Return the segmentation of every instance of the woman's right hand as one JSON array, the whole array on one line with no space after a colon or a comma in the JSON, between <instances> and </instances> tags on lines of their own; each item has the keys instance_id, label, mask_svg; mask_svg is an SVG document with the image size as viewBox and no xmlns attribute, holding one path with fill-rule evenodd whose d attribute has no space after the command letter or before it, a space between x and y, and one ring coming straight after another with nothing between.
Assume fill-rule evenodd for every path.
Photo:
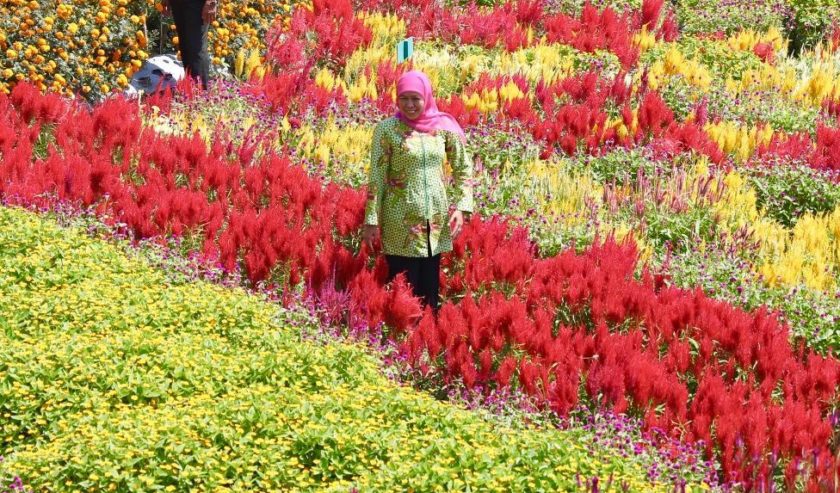
<instances>
[{"instance_id":1,"label":"woman's right hand","mask_svg":"<svg viewBox=\"0 0 840 493\"><path fill-rule=\"evenodd\" d=\"M368 249L372 251L374 248L374 244L376 240L379 235L379 225L365 225L363 231L363 242L367 245Z\"/></svg>"}]
</instances>

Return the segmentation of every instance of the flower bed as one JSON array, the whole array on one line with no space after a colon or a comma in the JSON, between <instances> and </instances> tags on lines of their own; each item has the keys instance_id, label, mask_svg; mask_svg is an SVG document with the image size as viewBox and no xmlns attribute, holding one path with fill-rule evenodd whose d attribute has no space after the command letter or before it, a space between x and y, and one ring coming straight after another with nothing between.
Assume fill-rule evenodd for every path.
<instances>
[{"instance_id":1,"label":"flower bed","mask_svg":"<svg viewBox=\"0 0 840 493\"><path fill-rule=\"evenodd\" d=\"M92 207L139 238L177 236L185 249L246 275L249 284L280 293L287 302L301 293L324 308L324 316L400 344L403 355L434 388L459 383L480 393L514 389L562 415L579 404L642 416L647 426L685 440L704 440L707 454L723 463L723 481L754 491L777 483L816 491L836 488L836 411L838 398L837 321L814 321L815 310L799 314L823 332L789 326L763 308L746 312L694 287L735 290L740 279L767 287L746 289L758 299L723 296L756 307L788 285L803 287L836 312L837 214L784 180L794 205L755 192L780 183L761 175L760 169L784 176L786 163L797 162L829 197L836 195L838 73L828 62L838 53L832 48L789 59L778 33L740 33L718 39L683 39L662 2L645 1L638 11L617 12L588 6L575 15L541 10L539 2L520 1L491 9L442 9L428 2L397 2L394 15L355 15L348 2L318 3L274 28L269 58L286 69L237 89L253 110L251 128L238 134L204 121L177 132L178 121L197 121L171 110L171 101L157 100L145 128L135 106L113 99L89 112L18 85L10 99L0 99L1 194L14 203L52 204L52 197ZM468 128L480 166L484 210L515 216L474 218L445 261L445 304L438 319L421 313L402 282L383 288L384 264L357 245L364 192L344 185L363 175L366 126L393 107L392 85L404 67L395 67L389 43L406 33L419 37L415 66L426 70L449 97L440 102ZM456 25L480 18L470 45L452 49L435 40L459 41ZM522 189L552 194L538 200L520 196ZM709 279L729 269L741 272L733 280ZM492 142L510 144L507 152L490 152ZM696 263L708 253L717 263L710 268Z\"/></svg>"}]
</instances>

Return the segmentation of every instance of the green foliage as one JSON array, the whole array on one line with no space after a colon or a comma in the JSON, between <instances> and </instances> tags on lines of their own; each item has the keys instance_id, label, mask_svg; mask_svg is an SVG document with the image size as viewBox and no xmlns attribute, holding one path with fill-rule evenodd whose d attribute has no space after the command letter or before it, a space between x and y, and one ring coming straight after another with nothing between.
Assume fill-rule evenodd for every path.
<instances>
[{"instance_id":1,"label":"green foliage","mask_svg":"<svg viewBox=\"0 0 840 493\"><path fill-rule=\"evenodd\" d=\"M788 34L791 41L791 51L797 53L803 48L809 48L814 46L823 39L836 22L840 21L840 7L836 0L787 0L791 13L792 20Z\"/></svg>"},{"instance_id":2,"label":"green foliage","mask_svg":"<svg viewBox=\"0 0 840 493\"><path fill-rule=\"evenodd\" d=\"M599 9L608 7L620 13L630 10L638 10L642 4L642 0L592 0L588 1ZM579 14L587 0L555 0L547 2L550 6L551 10L568 14Z\"/></svg>"},{"instance_id":3,"label":"green foliage","mask_svg":"<svg viewBox=\"0 0 840 493\"><path fill-rule=\"evenodd\" d=\"M738 95L734 95L720 87L714 87L703 95L708 103L708 114L716 119L727 121L741 122L745 124L758 126L767 123L775 130L791 133L802 132L814 133L821 108L814 106L804 106L797 101L783 96L774 91L747 90ZM680 108L680 96L666 86L663 96L671 108Z\"/></svg>"},{"instance_id":4,"label":"green foliage","mask_svg":"<svg viewBox=\"0 0 840 493\"><path fill-rule=\"evenodd\" d=\"M650 177L657 173L658 166L656 162L649 159L644 155L644 151L638 148L628 149L619 148L604 155L591 157L584 162L588 171L597 183L608 184L614 183L618 186L631 185L635 184L640 172L645 176Z\"/></svg>"},{"instance_id":5,"label":"green foliage","mask_svg":"<svg viewBox=\"0 0 840 493\"><path fill-rule=\"evenodd\" d=\"M647 484L641 464L612 452L591 453L581 432L515 428L483 418L391 382L362 347L302 341L294 318L284 316L276 307L242 291L169 277L148 267L140 258L128 258L118 247L87 238L82 231L61 229L48 221L20 210L1 208L0 213L0 338L0 439L7 457L0 465L0 481L19 473L35 490L66 491L343 491L465 490L486 491L577 491L575 475L613 477L617 485L626 481L632 491L664 491L664 486Z\"/></svg>"},{"instance_id":6,"label":"green foliage","mask_svg":"<svg viewBox=\"0 0 840 493\"><path fill-rule=\"evenodd\" d=\"M690 250L696 243L713 241L715 237L716 224L713 212L710 208L697 206L677 214L668 208L649 208L645 215L646 226L645 236L647 241L658 251L663 251L668 245L674 251L681 252Z\"/></svg>"},{"instance_id":7,"label":"green foliage","mask_svg":"<svg viewBox=\"0 0 840 493\"><path fill-rule=\"evenodd\" d=\"M455 5L463 6L468 5L471 3L474 3L479 6L486 7L496 7L501 5L505 3L505 0L458 0L456 1L450 1L449 4L454 6Z\"/></svg>"},{"instance_id":8,"label":"green foliage","mask_svg":"<svg viewBox=\"0 0 840 493\"><path fill-rule=\"evenodd\" d=\"M467 144L467 151L472 156L475 163L479 164L490 173L499 173L507 169L516 169L520 168L529 161L538 158L540 147L523 126L512 122L507 130L482 131L481 129L471 134L471 138Z\"/></svg>"},{"instance_id":9,"label":"green foliage","mask_svg":"<svg viewBox=\"0 0 840 493\"><path fill-rule=\"evenodd\" d=\"M757 206L765 211L767 215L787 227L792 227L804 213L819 214L832 212L840 203L840 186L823 176L818 171L806 166L791 166L779 165L768 168L755 169L751 171L750 182L756 192Z\"/></svg>"},{"instance_id":10,"label":"green foliage","mask_svg":"<svg viewBox=\"0 0 840 493\"><path fill-rule=\"evenodd\" d=\"M719 78L722 82L727 77L739 81L747 70L757 70L761 68L762 62L760 58L751 52L740 50L734 50L725 42L700 39L695 37L682 36L678 42L679 48L686 59L693 59L707 68L714 78Z\"/></svg>"},{"instance_id":11,"label":"green foliage","mask_svg":"<svg viewBox=\"0 0 840 493\"><path fill-rule=\"evenodd\" d=\"M706 93L704 90L692 85L682 75L676 75L666 79L665 82L658 90L664 101L673 112L677 120L683 121L694 111L696 104Z\"/></svg>"},{"instance_id":12,"label":"green foliage","mask_svg":"<svg viewBox=\"0 0 840 493\"><path fill-rule=\"evenodd\" d=\"M782 29L786 16L785 0L676 0L676 7L677 18L683 35L690 35L722 32L726 34L731 34L744 29L750 29L758 31L765 31L771 27Z\"/></svg>"},{"instance_id":13,"label":"green foliage","mask_svg":"<svg viewBox=\"0 0 840 493\"><path fill-rule=\"evenodd\" d=\"M815 132L817 121L820 111L818 107L804 107L789 99L776 98L771 101L765 101L752 113L752 117L744 119L751 123L755 123L765 121L771 125L774 130L779 130L790 133L804 132L813 133Z\"/></svg>"}]
</instances>

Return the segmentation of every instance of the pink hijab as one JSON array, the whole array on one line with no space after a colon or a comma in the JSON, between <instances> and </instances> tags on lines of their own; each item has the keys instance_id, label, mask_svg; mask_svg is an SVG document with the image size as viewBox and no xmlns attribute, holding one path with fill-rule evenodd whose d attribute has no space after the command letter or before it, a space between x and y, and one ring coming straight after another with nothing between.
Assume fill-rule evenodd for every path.
<instances>
[{"instance_id":1,"label":"pink hijab","mask_svg":"<svg viewBox=\"0 0 840 493\"><path fill-rule=\"evenodd\" d=\"M425 133L431 133L437 130L447 130L459 135L462 141L466 141L464 131L453 116L439 110L432 92L431 82L424 72L416 71L410 71L403 74L397 81L397 96L407 92L416 92L424 98L424 111L417 119L413 120L406 118L398 110L394 116L416 130Z\"/></svg>"}]
</instances>

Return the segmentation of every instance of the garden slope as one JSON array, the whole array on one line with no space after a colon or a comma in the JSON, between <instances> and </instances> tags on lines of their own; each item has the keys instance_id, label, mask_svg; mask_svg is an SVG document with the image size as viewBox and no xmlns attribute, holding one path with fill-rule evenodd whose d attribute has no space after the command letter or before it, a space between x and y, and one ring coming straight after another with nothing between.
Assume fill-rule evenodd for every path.
<instances>
[{"instance_id":1,"label":"garden slope","mask_svg":"<svg viewBox=\"0 0 840 493\"><path fill-rule=\"evenodd\" d=\"M380 374L376 362L359 347L340 344L322 345L303 341L277 307L245 293L198 282L177 282L110 244L88 238L79 230L60 228L49 220L18 209L0 208L0 383L0 440L6 459L0 463L0 482L18 473L37 491L205 491L225 487L235 490L334 491L409 491L461 490L490 491L573 491L579 489L576 477L613 476L615 486L626 484L631 490L650 491L656 488L644 482L641 467L612 458L588 456L574 433L507 428L395 384Z\"/></svg>"}]
</instances>

